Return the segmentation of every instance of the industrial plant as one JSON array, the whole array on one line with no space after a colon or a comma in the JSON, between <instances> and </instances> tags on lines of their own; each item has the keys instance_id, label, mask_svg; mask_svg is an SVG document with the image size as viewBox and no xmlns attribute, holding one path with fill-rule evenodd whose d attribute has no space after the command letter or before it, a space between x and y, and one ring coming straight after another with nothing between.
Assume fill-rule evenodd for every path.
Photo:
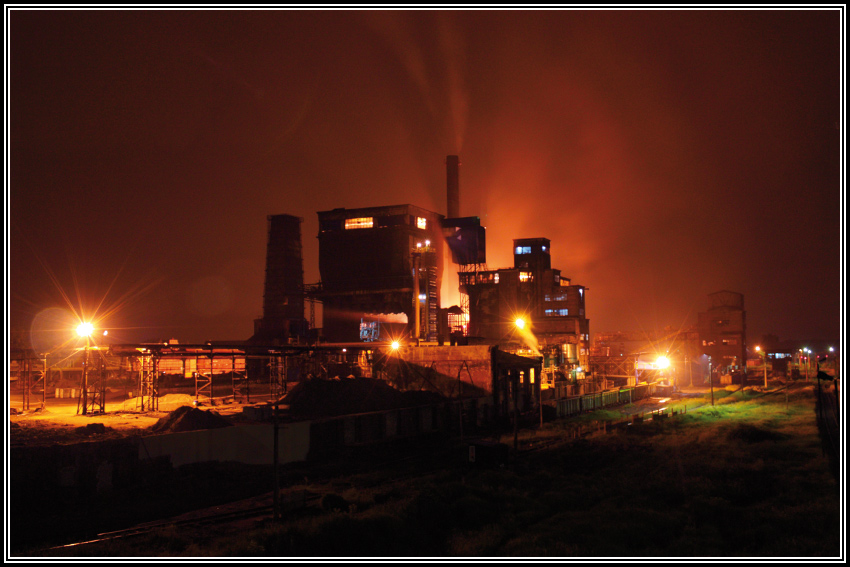
<instances>
[{"instance_id":1,"label":"industrial plant","mask_svg":"<svg viewBox=\"0 0 850 567\"><path fill-rule=\"evenodd\" d=\"M77 398L79 414L106 411L104 383L111 379L132 380L138 411L155 411L164 386L192 386L196 404L249 399L252 382L268 385L266 403L278 403L296 385L318 380L373 379L401 391L430 392L463 418L469 420L467 428L521 420L547 411L559 417L610 403L615 399L652 395L658 387L674 389L683 382L702 384L714 373L717 383L730 382L734 370L747 368L744 295L726 290L709 295L711 304L694 328L635 333L598 332L592 345L586 298L589 289L552 266L552 241L537 234L513 239L513 266L493 269L487 266L486 230L477 216L460 217L460 158L452 154L446 157L446 215L410 204L318 211L319 282L304 283L301 217L285 214L268 215L262 316L254 321L254 333L245 340L182 345L177 341L97 346L87 335L85 352L53 362L31 351L14 351L26 411L40 403L49 390L57 397ZM457 273L461 304L448 306L440 293L449 270ZM347 413L363 412L354 402ZM317 321L317 306L321 306L321 321Z\"/></svg>"},{"instance_id":2,"label":"industrial plant","mask_svg":"<svg viewBox=\"0 0 850 567\"><path fill-rule=\"evenodd\" d=\"M490 269L486 262L486 229L477 217L459 217L459 157L447 156L447 215L409 204L318 211L319 282L304 283L301 218L287 214L268 215L262 315L254 321L254 333L244 340L181 344L177 339L133 344L98 344L92 324L77 328L82 347L60 355L13 348L11 375L21 396L21 414L34 415L77 410L73 417L96 416L152 420L143 433L90 443L16 445L18 486L47 502L50 494L66 491L81 501L148 484L151 478L166 478L177 468L207 467L211 462L273 467L274 491L273 518L280 519L279 465L326 465L362 457L371 464L375 455L411 451L427 458L427 450L465 445L464 466L505 466L510 456L537 449L535 436L520 449L519 430L551 420L618 406L636 411L611 427L642 424L645 410L653 421L668 416L658 405L682 387L709 384L714 404L714 387L746 383L746 370L763 372L766 391L769 371L826 376L806 349L789 358L767 347L755 361L748 358L743 294L724 290L709 295L709 305L693 328L634 332L598 332L591 343L587 299L588 289L552 266L552 241L540 235L512 239L513 266ZM441 292L448 269L458 274L460 305L446 305ZM72 432L76 436L107 435L109 427L92 421ZM503 440L513 432L513 451ZM29 514L18 504L19 518ZM581 422L572 430L583 435Z\"/></svg>"}]
</instances>

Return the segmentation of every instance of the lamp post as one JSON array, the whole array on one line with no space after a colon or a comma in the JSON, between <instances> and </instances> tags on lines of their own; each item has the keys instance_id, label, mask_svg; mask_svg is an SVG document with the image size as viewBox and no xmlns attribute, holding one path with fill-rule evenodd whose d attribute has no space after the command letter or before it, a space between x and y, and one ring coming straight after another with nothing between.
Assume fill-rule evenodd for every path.
<instances>
[{"instance_id":1,"label":"lamp post","mask_svg":"<svg viewBox=\"0 0 850 567\"><path fill-rule=\"evenodd\" d=\"M763 352L760 346L756 346L755 349L760 355L762 359L762 363L764 375L764 386L766 390L768 387L768 379L766 361L766 352Z\"/></svg>"},{"instance_id":2,"label":"lamp post","mask_svg":"<svg viewBox=\"0 0 850 567\"><path fill-rule=\"evenodd\" d=\"M806 363L805 367L806 377L806 381L808 381L809 377L809 370L811 355L811 350L807 348L802 349L806 354Z\"/></svg>"},{"instance_id":3,"label":"lamp post","mask_svg":"<svg viewBox=\"0 0 850 567\"><path fill-rule=\"evenodd\" d=\"M709 380L711 399L711 405L714 406L713 384L712 375L711 361L711 357L709 355L708 360L709 360L708 365L708 370Z\"/></svg>"},{"instance_id":4,"label":"lamp post","mask_svg":"<svg viewBox=\"0 0 850 567\"><path fill-rule=\"evenodd\" d=\"M84 349L84 356L82 373L81 396L81 403L78 403L78 413L85 415L88 413L88 386L87 382L88 360L88 350L90 343L90 338L94 328L91 323L84 322L77 326L76 331L80 337L85 337L86 341Z\"/></svg>"}]
</instances>

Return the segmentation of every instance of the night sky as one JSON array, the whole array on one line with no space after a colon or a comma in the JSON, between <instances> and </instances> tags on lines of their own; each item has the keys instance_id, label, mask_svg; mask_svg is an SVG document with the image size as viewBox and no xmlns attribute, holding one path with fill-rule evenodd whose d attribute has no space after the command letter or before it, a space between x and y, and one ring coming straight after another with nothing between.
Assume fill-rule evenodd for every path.
<instances>
[{"instance_id":1,"label":"night sky","mask_svg":"<svg viewBox=\"0 0 850 567\"><path fill-rule=\"evenodd\" d=\"M42 309L72 305L97 315L116 343L176 337L182 342L249 338L262 307L268 215L284 213L301 216L306 283L319 281L317 211L410 203L445 215L445 156L460 154L461 216L479 216L486 227L488 267L510 267L512 238L546 237L552 240L552 266L587 288L591 332L689 326L709 305L707 294L725 289L744 293L750 343L771 332L783 339L838 339L842 291L841 30L841 11L821 10L268 11L8 11L7 169L10 326L23 329L46 327Z\"/></svg>"}]
</instances>

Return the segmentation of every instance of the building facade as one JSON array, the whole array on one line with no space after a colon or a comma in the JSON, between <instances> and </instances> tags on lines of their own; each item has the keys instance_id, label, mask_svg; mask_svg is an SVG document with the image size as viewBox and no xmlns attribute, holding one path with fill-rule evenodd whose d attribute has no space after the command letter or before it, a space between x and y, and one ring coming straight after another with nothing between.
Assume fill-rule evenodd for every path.
<instances>
[{"instance_id":1,"label":"building facade","mask_svg":"<svg viewBox=\"0 0 850 567\"><path fill-rule=\"evenodd\" d=\"M444 242L441 227L442 215L410 205L391 206L353 209L342 208L319 212L319 266L322 283L319 295L323 304L323 336L330 342L352 342L361 340L361 324L376 324L401 325L402 330L398 339L436 341Z\"/></svg>"},{"instance_id":2,"label":"building facade","mask_svg":"<svg viewBox=\"0 0 850 567\"><path fill-rule=\"evenodd\" d=\"M698 314L698 328L702 352L710 357L715 368L721 366L746 368L746 312L744 308L744 296L740 293L724 290L709 294L711 305L707 311Z\"/></svg>"},{"instance_id":3,"label":"building facade","mask_svg":"<svg viewBox=\"0 0 850 567\"><path fill-rule=\"evenodd\" d=\"M498 343L531 341L548 363L586 366L589 346L589 320L586 315L585 298L588 287L572 284L569 278L563 277L560 270L552 269L550 240L545 238L514 239L514 266L510 268L459 273L461 292L469 297L469 336ZM531 331L527 336L517 326L520 319L521 325Z\"/></svg>"}]
</instances>

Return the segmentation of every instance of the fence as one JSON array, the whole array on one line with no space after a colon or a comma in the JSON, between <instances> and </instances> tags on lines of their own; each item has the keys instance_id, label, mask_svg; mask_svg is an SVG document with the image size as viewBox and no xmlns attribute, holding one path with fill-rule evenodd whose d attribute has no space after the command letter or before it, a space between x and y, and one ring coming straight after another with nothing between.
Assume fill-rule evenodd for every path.
<instances>
[{"instance_id":1,"label":"fence","mask_svg":"<svg viewBox=\"0 0 850 567\"><path fill-rule=\"evenodd\" d=\"M565 417L602 408L629 403L653 395L655 391L655 383L650 383L628 388L623 388L616 390L611 390L556 400L557 417Z\"/></svg>"}]
</instances>

